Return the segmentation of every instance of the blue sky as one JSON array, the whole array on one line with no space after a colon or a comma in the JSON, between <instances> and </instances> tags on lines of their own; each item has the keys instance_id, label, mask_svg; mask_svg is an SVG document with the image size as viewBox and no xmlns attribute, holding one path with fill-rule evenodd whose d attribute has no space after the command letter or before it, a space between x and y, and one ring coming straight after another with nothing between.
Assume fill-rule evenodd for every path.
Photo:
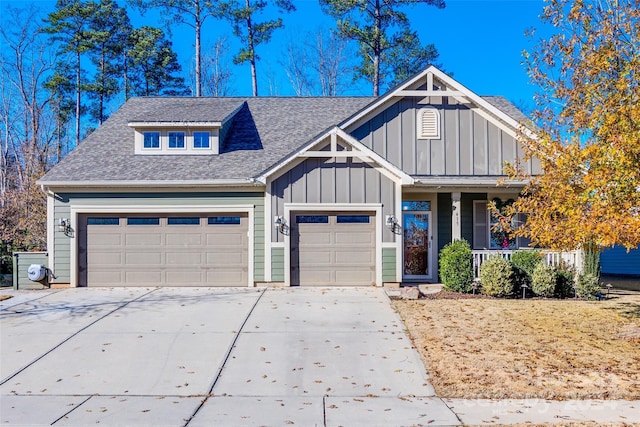
<instances>
[{"instance_id":1,"label":"blue sky","mask_svg":"<svg viewBox=\"0 0 640 427\"><path fill-rule=\"evenodd\" d=\"M418 30L422 43L434 43L440 53L440 61L447 72L453 72L454 78L479 95L502 95L526 110L531 107L535 88L530 83L522 64L522 50L532 48L533 42L524 35L526 29L541 26L539 19L543 5L543 0L446 0L446 8L440 9L421 4L406 8L414 29ZM260 46L258 52L262 59L258 64L260 94L294 95L278 61L283 53L285 42L292 34L299 35L322 28L332 28L333 20L321 12L317 0L293 0L298 11L283 16L286 29L278 30L270 44ZM191 27L181 26L174 29L172 40L184 70L188 71L193 51L193 35ZM204 47L212 45L219 36L226 34L230 44L229 58L235 51L235 39L228 24L210 19L205 24L203 35ZM233 66L233 95L251 95L249 65L245 65ZM143 18L134 11L129 12L135 26L147 24L159 25L156 13L147 13ZM371 88L365 84L353 86L349 95L371 95ZM55 4L53 0L34 0L45 14L51 11ZM0 0L2 4L20 7L27 5L29 1L15 0ZM270 76L271 85L267 82L266 75Z\"/></svg>"}]
</instances>

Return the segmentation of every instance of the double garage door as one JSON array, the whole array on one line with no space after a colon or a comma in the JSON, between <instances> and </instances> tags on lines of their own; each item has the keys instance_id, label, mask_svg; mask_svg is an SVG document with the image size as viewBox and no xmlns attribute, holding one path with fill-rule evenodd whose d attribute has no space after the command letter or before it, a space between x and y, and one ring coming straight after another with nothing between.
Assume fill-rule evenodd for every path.
<instances>
[{"instance_id":1,"label":"double garage door","mask_svg":"<svg viewBox=\"0 0 640 427\"><path fill-rule=\"evenodd\" d=\"M79 219L79 286L248 286L248 218L246 213L199 214L119 215L82 215Z\"/></svg>"},{"instance_id":2,"label":"double garage door","mask_svg":"<svg viewBox=\"0 0 640 427\"><path fill-rule=\"evenodd\" d=\"M376 277L375 252L375 215L365 212L346 212L342 213L328 212L293 212L291 216L291 277L292 285L312 286L317 285L359 286L375 284Z\"/></svg>"}]
</instances>

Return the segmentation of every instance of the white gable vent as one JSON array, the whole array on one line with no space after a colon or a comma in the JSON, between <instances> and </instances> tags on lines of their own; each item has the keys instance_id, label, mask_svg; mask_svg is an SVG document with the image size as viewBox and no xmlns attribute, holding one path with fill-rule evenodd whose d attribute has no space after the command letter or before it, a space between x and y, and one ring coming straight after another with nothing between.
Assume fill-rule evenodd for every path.
<instances>
[{"instance_id":1,"label":"white gable vent","mask_svg":"<svg viewBox=\"0 0 640 427\"><path fill-rule=\"evenodd\" d=\"M428 108L423 108L418 110L417 125L417 133L419 139L440 139L440 115L438 110L429 106Z\"/></svg>"}]
</instances>

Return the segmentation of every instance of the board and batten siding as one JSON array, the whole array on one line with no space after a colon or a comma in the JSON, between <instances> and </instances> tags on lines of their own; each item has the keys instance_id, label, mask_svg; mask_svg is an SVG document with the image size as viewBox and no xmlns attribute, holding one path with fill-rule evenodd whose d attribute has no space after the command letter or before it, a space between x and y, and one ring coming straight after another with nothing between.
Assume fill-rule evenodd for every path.
<instances>
[{"instance_id":1,"label":"board and batten siding","mask_svg":"<svg viewBox=\"0 0 640 427\"><path fill-rule=\"evenodd\" d=\"M430 97L430 104L423 104L420 98L403 98L349 132L357 139L407 174L417 176L439 175L448 176L490 176L503 175L503 166L505 161L513 162L517 158L522 158L524 154L522 148L515 138L469 107L441 97ZM440 115L440 139L417 139L417 110L427 106L436 108ZM533 173L539 173L538 162L530 162L530 167Z\"/></svg>"},{"instance_id":2,"label":"board and batten siding","mask_svg":"<svg viewBox=\"0 0 640 427\"><path fill-rule=\"evenodd\" d=\"M265 241L264 206L264 195L260 192L178 193L58 193L55 200L53 225L57 224L59 218L70 218L70 212L71 206L77 205L108 208L119 207L142 207L146 204L156 206L177 207L185 205L210 207L214 213L216 206L247 205L254 205L254 249L254 281L264 281L265 261L264 245ZM70 261L71 245L75 236L66 236L56 228L54 234L54 261L53 270L57 278L51 283L67 283L71 281ZM71 227L75 230L78 225L72 223Z\"/></svg>"},{"instance_id":3,"label":"board and batten siding","mask_svg":"<svg viewBox=\"0 0 640 427\"><path fill-rule=\"evenodd\" d=\"M284 204L289 203L332 203L347 204L352 203L365 204L383 204L383 212L393 214L395 203L397 197L395 183L372 167L356 159L312 158L303 161L276 179L271 183L272 217L284 215ZM383 242L394 242L394 235L385 227L383 231ZM280 233L272 233L272 242L278 242L285 241Z\"/></svg>"}]
</instances>

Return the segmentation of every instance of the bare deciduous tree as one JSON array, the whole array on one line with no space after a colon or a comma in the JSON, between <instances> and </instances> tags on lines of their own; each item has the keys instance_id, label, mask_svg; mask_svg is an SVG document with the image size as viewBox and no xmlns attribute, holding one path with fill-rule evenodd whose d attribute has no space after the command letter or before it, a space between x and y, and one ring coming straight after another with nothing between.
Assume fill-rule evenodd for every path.
<instances>
[{"instance_id":1,"label":"bare deciduous tree","mask_svg":"<svg viewBox=\"0 0 640 427\"><path fill-rule=\"evenodd\" d=\"M56 59L55 49L43 35L39 26L40 20L36 8L26 9L6 8L15 25L0 29L3 49L0 65L3 76L0 97L0 123L2 127L1 144L2 149L0 195L0 240L12 243L13 248L44 249L46 242L46 197L36 184L36 180L50 167L54 152L55 121L52 114L48 92L42 90L45 79L52 72Z\"/></svg>"},{"instance_id":2,"label":"bare deciduous tree","mask_svg":"<svg viewBox=\"0 0 640 427\"><path fill-rule=\"evenodd\" d=\"M349 41L341 38L334 32L320 28L314 33L309 33L298 41L290 40L286 47L284 56L286 61L281 63L297 96L338 96L343 95L352 79L354 71L354 66L350 59L354 57Z\"/></svg>"},{"instance_id":3,"label":"bare deciduous tree","mask_svg":"<svg viewBox=\"0 0 640 427\"><path fill-rule=\"evenodd\" d=\"M231 91L232 72L229 60L225 54L228 50L228 42L225 36L218 38L209 52L204 54L202 58L203 69L201 77L202 81L202 91L204 96L213 96L215 97L231 95Z\"/></svg>"}]
</instances>

